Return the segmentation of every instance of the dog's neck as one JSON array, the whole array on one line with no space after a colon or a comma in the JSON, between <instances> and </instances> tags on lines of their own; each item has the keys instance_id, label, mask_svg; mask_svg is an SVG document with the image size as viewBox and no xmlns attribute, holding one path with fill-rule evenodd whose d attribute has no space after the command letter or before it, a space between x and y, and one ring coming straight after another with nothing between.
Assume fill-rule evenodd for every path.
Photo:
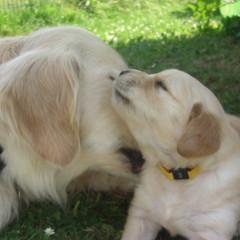
<instances>
[{"instance_id":1,"label":"dog's neck","mask_svg":"<svg viewBox=\"0 0 240 240\"><path fill-rule=\"evenodd\" d=\"M218 168L228 168L231 164L227 162L233 161L240 160L240 142L232 143L232 140L229 142L224 141L223 144L229 145L228 146L220 148L220 150L214 154L204 157L193 159L185 159L180 156L176 153L164 152L154 152L155 148L145 148L141 145L142 152L146 161L145 166L143 171L147 171L153 169L159 171L166 179L171 180L187 180L196 178L202 174L211 172L215 173Z\"/></svg>"},{"instance_id":2,"label":"dog's neck","mask_svg":"<svg viewBox=\"0 0 240 240\"><path fill-rule=\"evenodd\" d=\"M150 168L154 168L160 171L159 166L165 167L162 172L166 169L169 172L170 169L171 178L173 178L173 174L180 174L186 175L186 173L191 176L194 177L206 171L211 170L217 169L224 162L231 158L235 158L238 154L240 158L240 140L239 136L234 129L230 128L225 129L225 130L222 134L221 146L219 150L215 153L211 155L199 158L194 158L188 159L181 156L174 147L174 144L170 147L165 147L157 143L157 141L152 141L149 145L149 142L142 141L138 141L139 147L141 150L145 160L144 171ZM175 169L178 172L174 172ZM192 174L191 169L194 173ZM167 175L166 172L165 170L165 175Z\"/></svg>"},{"instance_id":3,"label":"dog's neck","mask_svg":"<svg viewBox=\"0 0 240 240\"><path fill-rule=\"evenodd\" d=\"M197 166L193 168L179 168L177 169L173 168L169 169L165 168L162 164L159 164L159 170L167 179L171 181L176 180L187 180L192 179L196 177L202 172L202 168L199 166Z\"/></svg>"}]
</instances>

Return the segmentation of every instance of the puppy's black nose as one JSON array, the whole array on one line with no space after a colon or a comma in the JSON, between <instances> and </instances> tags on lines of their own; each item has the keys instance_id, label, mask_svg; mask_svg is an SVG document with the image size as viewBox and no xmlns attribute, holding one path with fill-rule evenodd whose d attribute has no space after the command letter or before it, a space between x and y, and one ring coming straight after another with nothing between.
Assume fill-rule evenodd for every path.
<instances>
[{"instance_id":1,"label":"puppy's black nose","mask_svg":"<svg viewBox=\"0 0 240 240\"><path fill-rule=\"evenodd\" d=\"M125 70L121 72L120 72L119 76L121 76L130 72L130 70Z\"/></svg>"}]
</instances>

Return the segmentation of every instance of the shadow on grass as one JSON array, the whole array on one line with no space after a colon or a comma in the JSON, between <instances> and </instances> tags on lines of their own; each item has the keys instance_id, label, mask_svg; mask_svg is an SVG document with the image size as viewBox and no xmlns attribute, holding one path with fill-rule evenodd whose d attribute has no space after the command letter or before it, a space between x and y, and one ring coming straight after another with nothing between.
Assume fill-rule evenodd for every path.
<instances>
[{"instance_id":1,"label":"shadow on grass","mask_svg":"<svg viewBox=\"0 0 240 240\"><path fill-rule=\"evenodd\" d=\"M215 32L210 32L212 33L200 34L190 38L184 37L163 37L158 40L154 40L136 39L125 44L119 42L115 47L124 57L131 67L141 69L148 72L157 72L169 68L177 68L186 71L207 85L218 97L226 110L226 111L237 114L240 114L240 97L239 93L240 89L240 43L235 41L221 33Z\"/></svg>"}]
</instances>

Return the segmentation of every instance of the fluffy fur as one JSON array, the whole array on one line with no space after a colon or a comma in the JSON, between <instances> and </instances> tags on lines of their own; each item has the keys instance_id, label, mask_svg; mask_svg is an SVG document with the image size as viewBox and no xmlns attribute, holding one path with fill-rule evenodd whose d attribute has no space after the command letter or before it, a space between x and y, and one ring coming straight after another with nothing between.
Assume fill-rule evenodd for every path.
<instances>
[{"instance_id":1,"label":"fluffy fur","mask_svg":"<svg viewBox=\"0 0 240 240\"><path fill-rule=\"evenodd\" d=\"M121 57L112 49L95 36L85 30L74 27L57 27L38 31L28 36L0 39L0 144L4 150L1 156L6 165L0 176L0 229L16 216L20 199L28 200L39 199L50 199L62 205L66 199L66 188L71 181L78 177L79 188L86 185L99 190L107 190L118 187L128 190L135 184L136 178L131 172L131 167L127 158L118 150L122 147L131 147L136 148L136 144L123 121L118 117L111 104L112 79L127 67Z\"/></svg>"},{"instance_id":2,"label":"fluffy fur","mask_svg":"<svg viewBox=\"0 0 240 240\"><path fill-rule=\"evenodd\" d=\"M85 187L93 188L97 190L106 190L120 188L126 191L133 189L137 179L131 172L132 167L125 155L120 151L122 147L138 148L138 146L124 121L120 118L111 104L112 88L112 79L116 78L122 70L128 68L121 57L112 49L86 30L74 27L58 27L40 30L28 36L24 36L0 39L0 144L4 150L0 157L5 161L6 166L0 174L0 229L17 215L20 200L39 200L50 199L62 205L66 200L66 187L70 191L80 190ZM232 116L233 125L240 130L239 119ZM146 141L152 144L152 139L147 137Z\"/></svg>"},{"instance_id":3,"label":"fluffy fur","mask_svg":"<svg viewBox=\"0 0 240 240\"><path fill-rule=\"evenodd\" d=\"M239 187L240 177L240 150L239 119L226 115L221 105L212 92L191 76L181 71L175 70L168 70L151 75L135 70L127 72L115 80L113 102L119 114L126 123L135 137L146 160L146 164L141 177L141 182L136 190L122 239L127 240L154 240L161 227L165 227L173 235L180 234L191 240L231 240L237 229L237 225L240 218L240 191ZM159 165L169 169L201 167L203 171L194 178L186 180L174 180L170 182L159 169Z\"/></svg>"}]
</instances>

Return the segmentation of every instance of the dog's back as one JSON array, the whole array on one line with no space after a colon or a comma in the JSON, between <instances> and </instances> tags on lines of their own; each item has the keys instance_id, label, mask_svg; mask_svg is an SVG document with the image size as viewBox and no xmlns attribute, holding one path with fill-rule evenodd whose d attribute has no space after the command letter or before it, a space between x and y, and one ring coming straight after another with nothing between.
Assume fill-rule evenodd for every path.
<instances>
[{"instance_id":1,"label":"dog's back","mask_svg":"<svg viewBox=\"0 0 240 240\"><path fill-rule=\"evenodd\" d=\"M0 49L0 118L0 143L3 148L3 155L5 166L2 171L2 177L0 183L0 208L4 211L0 217L0 228L9 222L17 213L18 204L17 191L23 192L22 196L28 199L52 199L59 203L66 197L65 191L68 184L76 177L86 172L83 179L90 178L90 184L94 184L93 177L98 181L97 188L101 188L99 182L104 183L103 190L108 189L106 180L111 175L124 177L132 181L134 177L131 171L131 166L120 149L125 146L135 147L135 143L125 124L118 118L111 106L111 100L112 78L126 68L126 64L117 52L93 35L85 30L75 27L55 27L41 30L27 36L2 39ZM92 176L90 170L101 173ZM119 185L111 182L110 187ZM96 179L103 176L103 182ZM120 180L118 184L127 184ZM103 173L111 174L106 177Z\"/></svg>"},{"instance_id":2,"label":"dog's back","mask_svg":"<svg viewBox=\"0 0 240 240\"><path fill-rule=\"evenodd\" d=\"M10 60L13 58L17 57L20 53L21 50L24 45L25 41L25 37L21 37L8 37L0 39L0 64L1 64Z\"/></svg>"}]
</instances>

